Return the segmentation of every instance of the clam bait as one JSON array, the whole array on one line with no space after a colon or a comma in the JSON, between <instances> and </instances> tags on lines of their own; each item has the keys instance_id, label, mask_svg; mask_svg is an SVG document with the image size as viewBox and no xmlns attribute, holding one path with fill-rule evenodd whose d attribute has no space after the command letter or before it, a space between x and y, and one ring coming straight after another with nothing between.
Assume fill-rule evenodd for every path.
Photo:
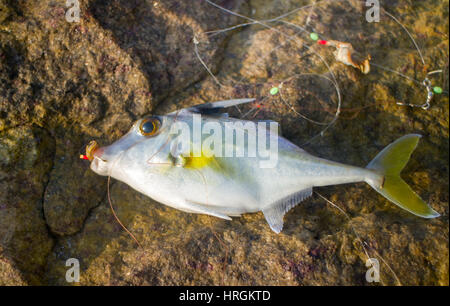
<instances>
[{"instance_id":1,"label":"clam bait","mask_svg":"<svg viewBox=\"0 0 450 306\"><path fill-rule=\"evenodd\" d=\"M220 112L224 108L253 101L253 99L239 99L204 104L184 109L161 116L151 116L136 121L127 134L109 146L101 147L94 141L87 146L86 154L91 162L90 168L99 175L110 176L127 184L136 190L161 203L186 212L205 214L229 220L231 216L262 211L271 229L278 234L282 229L284 215L293 207L311 195L313 187L359 182L364 181L391 202L416 215L426 218L432 218L440 215L432 209L400 178L400 173L408 161L421 136L414 134L403 136L383 149L365 168L346 165L313 156L277 134L277 129L259 123L252 128L251 121L233 119ZM258 137L258 143L269 140L276 158L272 158L269 154L251 154L251 137L262 135L265 141ZM178 141L181 134L174 134L171 130L176 124L181 124L187 133L193 133L193 137L189 138L190 146L181 150ZM245 136L245 141L230 141L217 136L228 131L237 137L239 133ZM219 153L230 149L240 152L248 152L247 156L222 157ZM211 139L213 135L221 141L211 146ZM203 131L200 136L195 134L196 128Z\"/></svg>"}]
</instances>

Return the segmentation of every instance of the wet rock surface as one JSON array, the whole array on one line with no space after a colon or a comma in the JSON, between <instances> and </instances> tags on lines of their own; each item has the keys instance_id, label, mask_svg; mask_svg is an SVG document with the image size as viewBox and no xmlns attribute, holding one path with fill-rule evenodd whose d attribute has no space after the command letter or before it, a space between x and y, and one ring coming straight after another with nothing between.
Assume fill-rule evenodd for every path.
<instances>
[{"instance_id":1,"label":"wet rock surface","mask_svg":"<svg viewBox=\"0 0 450 306\"><path fill-rule=\"evenodd\" d=\"M49 234L43 213L43 204L42 198L49 178L49 174L52 164L54 144L46 131L34 126L28 127L23 126L1 131L0 146L0 188L1 192L0 215L1 224L0 229L0 260L1 264L0 275L0 285L14 285L26 283L31 284L39 284L46 267L47 258L54 243Z\"/></svg>"},{"instance_id":2,"label":"wet rock surface","mask_svg":"<svg viewBox=\"0 0 450 306\"><path fill-rule=\"evenodd\" d=\"M381 284L426 285L448 285L448 3L441 1L410 1L385 3L385 9L401 18L416 39L423 52L426 68L406 33L384 14L380 23L367 23L364 18L365 8L356 1L323 3L311 9L299 10L283 19L288 22L270 22L271 29L256 24L212 35L203 32L227 28L246 21L219 10L203 1L82 1L80 23L70 23L65 20L66 9L61 1L16 1L0 0L0 284L66 284L66 259L79 258L82 285L367 285L365 278L367 257L358 238L362 238L369 256L379 259L381 268ZM389 203L363 183L322 188L315 190L346 211L347 216L315 194L285 215L285 225L281 234L272 233L261 212L227 221L208 216L189 214L164 206L140 194L121 182L111 181L111 199L117 215L145 248L140 249L113 218L106 195L106 178L95 175L79 156L88 140L96 139L103 145L116 140L128 130L133 121L148 113L163 113L187 106L216 100L249 96L258 98L257 104L231 111L232 115L254 119L279 120L285 137L315 155L363 167L387 144L407 133L418 133L424 136L403 173L405 179L442 217L431 220L417 218ZM292 24L313 29L324 38L351 42L358 52L371 55L373 63L422 81L426 70L444 70L431 77L433 83L443 88L446 93L435 96L429 110L398 106L396 101L423 104L426 94L424 87L374 65L367 76L334 60L332 49L314 44L306 33ZM215 1L223 7L258 20L268 20L310 3L306 1ZM327 64L331 66L341 91L342 103L339 119L326 130L317 121L331 123L336 112L337 96ZM216 76L214 80L200 62L195 51ZM275 85L281 91L271 96L269 91Z\"/></svg>"}]
</instances>

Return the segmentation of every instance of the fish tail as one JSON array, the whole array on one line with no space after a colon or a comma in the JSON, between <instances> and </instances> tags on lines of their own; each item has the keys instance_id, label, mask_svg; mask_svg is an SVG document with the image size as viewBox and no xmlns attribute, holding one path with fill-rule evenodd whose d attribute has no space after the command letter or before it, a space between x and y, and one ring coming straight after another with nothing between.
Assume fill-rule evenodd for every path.
<instances>
[{"instance_id":1,"label":"fish tail","mask_svg":"<svg viewBox=\"0 0 450 306\"><path fill-rule=\"evenodd\" d=\"M368 184L387 199L402 208L418 216L426 218L434 218L441 215L435 211L416 194L400 176L400 173L409 160L412 153L416 147L421 136L417 134L409 134L398 139L386 147L368 164L366 168L370 169L383 176L380 186L380 181L372 180L367 180Z\"/></svg>"}]
</instances>

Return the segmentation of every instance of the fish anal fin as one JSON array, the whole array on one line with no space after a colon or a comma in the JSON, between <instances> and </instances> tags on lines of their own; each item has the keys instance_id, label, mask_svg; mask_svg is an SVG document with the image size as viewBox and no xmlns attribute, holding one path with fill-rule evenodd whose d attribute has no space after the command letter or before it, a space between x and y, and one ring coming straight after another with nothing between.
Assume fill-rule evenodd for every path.
<instances>
[{"instance_id":1,"label":"fish anal fin","mask_svg":"<svg viewBox=\"0 0 450 306\"><path fill-rule=\"evenodd\" d=\"M228 215L215 211L214 207L204 204L193 201L186 200L185 207L183 210L187 212L203 214L211 215L212 216L227 220L232 220Z\"/></svg>"},{"instance_id":2,"label":"fish anal fin","mask_svg":"<svg viewBox=\"0 0 450 306\"><path fill-rule=\"evenodd\" d=\"M276 233L280 233L283 227L283 218L286 213L292 208L302 201L311 196L312 192L312 187L298 191L279 200L269 205L265 208L262 211L271 229Z\"/></svg>"}]
</instances>

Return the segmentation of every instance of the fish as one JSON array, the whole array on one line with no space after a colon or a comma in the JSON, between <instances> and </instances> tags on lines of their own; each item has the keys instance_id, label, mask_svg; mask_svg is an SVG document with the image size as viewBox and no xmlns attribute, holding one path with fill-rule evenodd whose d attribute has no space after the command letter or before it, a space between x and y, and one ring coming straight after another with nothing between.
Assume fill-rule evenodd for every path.
<instances>
[{"instance_id":1,"label":"fish","mask_svg":"<svg viewBox=\"0 0 450 306\"><path fill-rule=\"evenodd\" d=\"M291 209L312 195L313 187L365 182L391 202L411 213L424 218L436 218L440 214L434 210L415 193L399 175L418 144L421 134L407 134L387 146L365 167L351 166L312 155L280 135L276 123L264 121L257 122L230 117L226 111L227 108L255 101L249 98L212 102L181 109L164 115L151 115L137 120L126 134L110 145L101 147L94 140L86 146L86 155L90 162L90 169L99 175L108 176L127 184L137 191L162 204L190 213L204 214L228 220L246 213L262 212L271 229L276 233L282 232L284 215ZM276 155L271 161L270 154L250 154L249 146L251 137L257 137L263 148L269 146ZM232 141L216 136L217 141L212 147L211 136L220 132L229 132L233 135ZM182 140L180 129L177 134L173 131L176 124L183 127L193 135ZM212 126L219 130L211 130L196 137L194 131L200 127L205 129ZM217 154L230 149L234 155ZM245 137L245 141L237 142L238 134ZM209 146L203 144L209 139ZM183 140L189 143L183 147Z\"/></svg>"}]
</instances>

